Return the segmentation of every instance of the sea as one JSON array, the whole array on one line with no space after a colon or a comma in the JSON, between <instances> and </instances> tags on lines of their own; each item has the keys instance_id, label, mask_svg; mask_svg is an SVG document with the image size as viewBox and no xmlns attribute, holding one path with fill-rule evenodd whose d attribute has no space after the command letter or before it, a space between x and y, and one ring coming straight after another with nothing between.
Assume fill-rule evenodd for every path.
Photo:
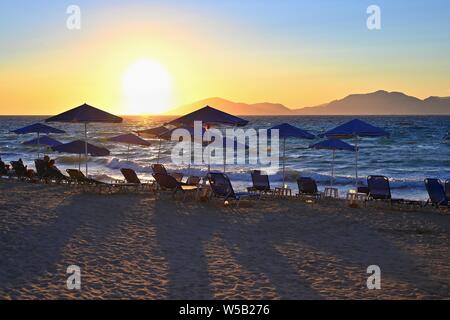
<instances>
[{"instance_id":1,"label":"sea","mask_svg":"<svg viewBox=\"0 0 450 320\"><path fill-rule=\"evenodd\" d=\"M425 200L427 196L423 180L429 178L450 179L450 140L444 139L450 129L450 116L361 116L360 119L382 128L390 133L390 137L370 138L359 138L359 148L358 173L361 184L365 184L367 175L384 175L389 177L393 197L398 198ZM106 157L88 157L89 176L105 181L122 178L119 168L132 168L144 179L151 178L151 165L157 162L159 143L157 139L148 139L151 143L150 147L130 146L110 142L107 138L123 133L129 133L162 125L175 117L161 116L125 116L122 124L102 124L94 123L88 125L88 142L109 149L111 154ZM80 159L78 155L63 154L54 152L49 148L23 145L23 142L36 138L35 134L17 135L10 131L31 124L44 121L49 116L0 116L0 156L5 163L21 158L30 168L34 168L34 160L40 152L56 159L56 165L61 169L78 168ZM297 191L296 180L300 175L315 178L320 189L330 185L332 152L328 150L316 150L308 148L310 144L320 141L321 137L314 140L290 139L286 140L286 184L290 186L294 193ZM249 123L245 128L263 129L285 122L304 129L317 136L328 130L356 117L353 116L248 116ZM355 153L346 151L336 151L334 170L335 172L334 186L338 188L341 196L345 196L346 191L355 186ZM168 169L190 175L205 175L208 169L206 165L181 166L173 164L171 155L174 142L162 140L160 160ZM241 191L251 184L250 170L266 168L248 164L227 165L225 169L232 182L234 188ZM79 124L53 123L49 125L65 130L66 134L55 134L49 136L64 143L84 138L84 126ZM282 186L283 181L281 167L268 170L272 187ZM211 170L223 171L223 165L212 165ZM84 171L84 161L80 166ZM353 145L353 140L346 141Z\"/></svg>"}]
</instances>

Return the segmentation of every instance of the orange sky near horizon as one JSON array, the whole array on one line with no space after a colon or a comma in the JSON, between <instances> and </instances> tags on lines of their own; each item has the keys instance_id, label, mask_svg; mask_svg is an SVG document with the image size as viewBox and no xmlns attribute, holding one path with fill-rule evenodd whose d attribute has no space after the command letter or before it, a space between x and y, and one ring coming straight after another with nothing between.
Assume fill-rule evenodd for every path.
<instances>
[{"instance_id":1,"label":"orange sky near horizon","mask_svg":"<svg viewBox=\"0 0 450 320\"><path fill-rule=\"evenodd\" d=\"M448 62L434 61L418 64L420 57L412 57L406 62L388 64L385 60L394 54L381 47L372 47L369 56L358 53L359 47L333 49L333 54L329 54L330 47L326 43L313 45L305 38L303 47L301 37L295 45L288 39L269 39L243 23L203 15L197 12L175 11L171 8L159 8L151 20L147 19L138 6L114 7L93 13L78 32L66 30L63 18L61 28L55 30L49 26L40 28L34 37L18 37L11 42L19 49L11 51L10 56L0 62L0 96L2 100L0 114L8 115L49 115L58 113L86 102L115 114L124 115L132 113L153 114L210 97L221 97L232 101L249 103L264 102L281 103L291 108L297 108L316 105L339 99L349 94L370 92L378 90L399 91L422 98L432 95L450 96L449 76L439 68L448 67ZM170 78L170 97L165 100L165 107L152 107L152 101L143 101L141 107L130 108L124 95L124 86L143 85L139 72L124 83L127 72L133 64L143 60L160 65ZM144 70L141 75L151 84L158 86L161 74L146 75Z\"/></svg>"}]
</instances>

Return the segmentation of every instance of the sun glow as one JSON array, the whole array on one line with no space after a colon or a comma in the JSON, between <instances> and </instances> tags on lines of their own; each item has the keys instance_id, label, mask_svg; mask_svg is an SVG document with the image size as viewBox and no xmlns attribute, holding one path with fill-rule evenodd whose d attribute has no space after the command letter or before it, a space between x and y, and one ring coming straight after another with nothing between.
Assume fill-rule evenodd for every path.
<instances>
[{"instance_id":1,"label":"sun glow","mask_svg":"<svg viewBox=\"0 0 450 320\"><path fill-rule=\"evenodd\" d=\"M171 78L169 73L165 67L156 61L146 59L137 61L128 67L123 77L123 92L125 100L127 114L161 114L169 109L171 101Z\"/></svg>"}]
</instances>

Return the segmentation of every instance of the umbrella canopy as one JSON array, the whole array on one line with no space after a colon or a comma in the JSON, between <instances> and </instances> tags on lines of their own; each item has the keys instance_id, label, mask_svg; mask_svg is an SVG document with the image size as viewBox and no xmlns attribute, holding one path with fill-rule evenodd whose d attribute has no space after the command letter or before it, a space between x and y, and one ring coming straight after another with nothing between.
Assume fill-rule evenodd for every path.
<instances>
[{"instance_id":1,"label":"umbrella canopy","mask_svg":"<svg viewBox=\"0 0 450 320\"><path fill-rule=\"evenodd\" d=\"M157 127L143 130L136 131L136 133L140 136L151 138L158 138L158 137L169 129L163 126L159 126L161 127Z\"/></svg>"},{"instance_id":2,"label":"umbrella canopy","mask_svg":"<svg viewBox=\"0 0 450 320\"><path fill-rule=\"evenodd\" d=\"M65 131L40 123L36 123L28 126L11 131L12 132L18 134L27 134L32 133L45 134L54 133L58 134L65 133Z\"/></svg>"},{"instance_id":3,"label":"umbrella canopy","mask_svg":"<svg viewBox=\"0 0 450 320\"><path fill-rule=\"evenodd\" d=\"M107 140L114 142L122 143L128 145L127 162L129 158L130 145L151 146L150 142L147 141L131 133L127 134L124 134L110 138Z\"/></svg>"},{"instance_id":4,"label":"umbrella canopy","mask_svg":"<svg viewBox=\"0 0 450 320\"><path fill-rule=\"evenodd\" d=\"M38 138L27 141L22 144L31 145L46 145L52 147L57 146L62 144L62 143L58 141L47 136L43 136L43 137Z\"/></svg>"},{"instance_id":5,"label":"umbrella canopy","mask_svg":"<svg viewBox=\"0 0 450 320\"><path fill-rule=\"evenodd\" d=\"M331 138L355 138L355 146L356 150L355 155L355 184L357 190L358 188L358 156L359 152L358 143L358 137L372 137L389 136L389 133L381 128L374 126L359 119L354 119L352 120L326 132L325 132L324 136Z\"/></svg>"},{"instance_id":6,"label":"umbrella canopy","mask_svg":"<svg viewBox=\"0 0 450 320\"><path fill-rule=\"evenodd\" d=\"M316 138L315 137L315 136L304 130L286 123L282 123L282 124L272 127L268 130L275 130L275 129L279 130L279 138L283 139L283 185L284 187L285 179L285 163L286 139L289 138L312 139Z\"/></svg>"},{"instance_id":7,"label":"umbrella canopy","mask_svg":"<svg viewBox=\"0 0 450 320\"><path fill-rule=\"evenodd\" d=\"M289 138L313 139L315 138L315 136L304 130L297 127L291 125L287 123L284 123L273 127L268 130L272 130L277 129L279 130L279 138L284 138L282 139Z\"/></svg>"},{"instance_id":8,"label":"umbrella canopy","mask_svg":"<svg viewBox=\"0 0 450 320\"><path fill-rule=\"evenodd\" d=\"M331 176L330 183L330 187L333 187L334 173L334 169L335 151L337 150L346 151L350 151L355 152L356 148L353 146L341 140L337 139L328 139L309 146L309 148L323 150L323 149L328 150L333 150Z\"/></svg>"},{"instance_id":9,"label":"umbrella canopy","mask_svg":"<svg viewBox=\"0 0 450 320\"><path fill-rule=\"evenodd\" d=\"M248 121L243 119L219 110L208 106L202 108L181 117L171 121L167 124L177 126L184 126L193 127L195 121L201 121L206 124L221 124L235 126L244 126L248 124Z\"/></svg>"},{"instance_id":10,"label":"umbrella canopy","mask_svg":"<svg viewBox=\"0 0 450 320\"><path fill-rule=\"evenodd\" d=\"M46 122L59 122L82 123L120 123L124 120L119 117L94 107L87 104L82 105L74 108L64 112L60 114L49 118L44 121Z\"/></svg>"},{"instance_id":11,"label":"umbrella canopy","mask_svg":"<svg viewBox=\"0 0 450 320\"><path fill-rule=\"evenodd\" d=\"M34 144L38 145L38 151L37 158L39 158L39 153L41 142L40 134L47 134L51 133L60 134L65 133L65 131L40 123L36 123L31 125L11 131L12 132L18 134L23 134L36 133L38 137L34 140L29 141L29 142L36 141L36 143L25 143L28 144ZM46 143L41 143L44 144Z\"/></svg>"},{"instance_id":12,"label":"umbrella canopy","mask_svg":"<svg viewBox=\"0 0 450 320\"><path fill-rule=\"evenodd\" d=\"M172 134L175 130L179 129L183 129L188 131L191 136L192 140L194 139L194 128L192 127L179 127L177 128L171 129L166 131L160 135L160 138L167 140L171 140ZM202 138L207 129L204 128L202 128Z\"/></svg>"},{"instance_id":13,"label":"umbrella canopy","mask_svg":"<svg viewBox=\"0 0 450 320\"><path fill-rule=\"evenodd\" d=\"M58 146L52 147L53 150L59 152L73 154L79 154L79 170L81 165L81 155L86 153L92 156L107 156L111 153L107 148L98 147L81 140L77 140L64 144Z\"/></svg>"},{"instance_id":14,"label":"umbrella canopy","mask_svg":"<svg viewBox=\"0 0 450 320\"><path fill-rule=\"evenodd\" d=\"M130 145L135 145L148 146L152 145L147 141L131 133L128 134L124 134L110 138L107 140L114 142L122 143Z\"/></svg>"},{"instance_id":15,"label":"umbrella canopy","mask_svg":"<svg viewBox=\"0 0 450 320\"><path fill-rule=\"evenodd\" d=\"M315 144L310 145L309 148L318 149L336 150L351 151L356 151L355 147L341 140L337 139L328 139L322 141Z\"/></svg>"},{"instance_id":16,"label":"umbrella canopy","mask_svg":"<svg viewBox=\"0 0 450 320\"><path fill-rule=\"evenodd\" d=\"M58 146L52 147L53 150L58 152L74 154L80 154L80 155L85 153L85 141L81 140L77 140L64 144L62 144ZM98 147L93 145L89 143L87 143L87 151L89 155L94 156L108 156L111 152L107 149L102 147Z\"/></svg>"},{"instance_id":17,"label":"umbrella canopy","mask_svg":"<svg viewBox=\"0 0 450 320\"><path fill-rule=\"evenodd\" d=\"M104 111L89 105L85 103L85 104L74 108L55 116L49 118L44 121L49 122L55 122L78 123L83 123L85 128L85 132L84 136L85 140L85 150L86 176L88 175L88 155L87 130L87 123L121 123L123 119Z\"/></svg>"},{"instance_id":18,"label":"umbrella canopy","mask_svg":"<svg viewBox=\"0 0 450 320\"><path fill-rule=\"evenodd\" d=\"M359 119L354 119L326 132L325 135L326 137L341 138L366 137L389 136L389 133L382 129L378 127L374 126Z\"/></svg>"}]
</instances>

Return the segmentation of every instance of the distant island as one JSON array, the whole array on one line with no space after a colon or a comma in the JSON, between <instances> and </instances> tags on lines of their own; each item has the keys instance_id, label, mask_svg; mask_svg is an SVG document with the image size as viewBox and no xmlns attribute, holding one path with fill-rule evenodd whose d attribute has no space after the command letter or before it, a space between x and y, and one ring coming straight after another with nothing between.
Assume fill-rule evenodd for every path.
<instances>
[{"instance_id":1,"label":"distant island","mask_svg":"<svg viewBox=\"0 0 450 320\"><path fill-rule=\"evenodd\" d=\"M185 114L204 106L207 105L218 108L229 113L239 115L450 115L450 97L438 97L432 96L423 100L400 92L391 92L380 90L375 92L362 94L352 94L341 99L315 106L299 108L289 108L282 104L265 102L251 104L239 102L235 102L217 97L204 99L193 103L172 109L168 114L177 115Z\"/></svg>"}]
</instances>

